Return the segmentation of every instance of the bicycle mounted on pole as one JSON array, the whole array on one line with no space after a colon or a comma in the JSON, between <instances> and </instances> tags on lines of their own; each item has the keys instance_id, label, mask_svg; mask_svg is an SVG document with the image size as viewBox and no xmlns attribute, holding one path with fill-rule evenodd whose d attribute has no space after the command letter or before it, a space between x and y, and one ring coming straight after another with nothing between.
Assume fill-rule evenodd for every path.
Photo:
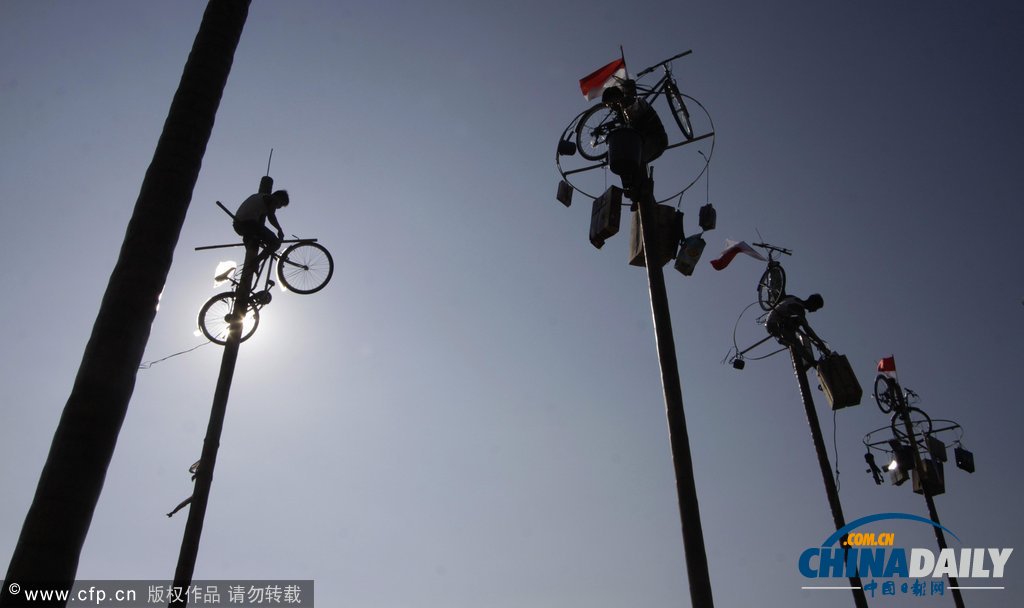
<instances>
[{"instance_id":1,"label":"bicycle mounted on pole","mask_svg":"<svg viewBox=\"0 0 1024 608\"><path fill-rule=\"evenodd\" d=\"M609 102L603 101L586 110L576 119L575 134L576 147L582 157L588 160L597 161L605 159L607 155L607 139L609 134L625 126L630 126L631 120L629 109L639 100L651 105L661 95L665 96L673 118L687 141L694 140L694 134L687 108L684 100L687 96L681 93L671 71L671 62L693 52L688 50L643 70L633 79L617 79L622 94L621 98ZM636 81L659 67L663 67L664 73L660 80L652 86L639 85Z\"/></svg>"},{"instance_id":2,"label":"bicycle mounted on pole","mask_svg":"<svg viewBox=\"0 0 1024 608\"><path fill-rule=\"evenodd\" d=\"M757 302L764 314L757 318L757 324L764 323L768 315L785 295L786 275L783 266L776 258L776 254L792 255L792 250L762 242L752 244L768 251L767 267L759 279L757 290ZM745 366L745 355L750 351L773 338L771 334L741 351L735 342L735 327L734 329L734 344L735 354L727 356L728 361L736 369L742 370ZM802 332L797 332L798 346L806 358L810 349L808 341L818 347L823 355L831 352L824 344L816 344L810 336L804 336ZM760 357L751 357L751 360L758 360L780 352L785 348ZM740 318L750 308L751 304L741 313ZM809 356L813 359L813 352Z\"/></svg>"},{"instance_id":3,"label":"bicycle mounted on pole","mask_svg":"<svg viewBox=\"0 0 1024 608\"><path fill-rule=\"evenodd\" d=\"M757 303L764 312L757 320L757 324L762 324L786 294L786 275L783 267L776 257L778 255L792 255L792 250L762 242L751 245L765 249L768 253L767 267L759 279L757 289ZM832 353L825 343L805 333L798 328L794 328L795 345L805 361L812 362L817 360L811 347L815 346L823 356ZM734 330L734 344L735 354L727 357L730 364L737 369L743 369L745 365L745 355L750 351L777 336L769 335L741 351L735 343L735 327ZM751 360L762 359L782 351L784 347L767 355L751 358Z\"/></svg>"},{"instance_id":4,"label":"bicycle mounted on pole","mask_svg":"<svg viewBox=\"0 0 1024 608\"><path fill-rule=\"evenodd\" d=\"M933 422L927 413L913 405L920 401L919 396L911 389L901 387L896 380L884 374L877 374L874 386L874 396L879 409L885 414L891 414L890 428L894 437L901 441L910 440L901 419L905 411L911 418L914 429L920 428L921 435L926 437L931 435L933 431Z\"/></svg>"},{"instance_id":5,"label":"bicycle mounted on pole","mask_svg":"<svg viewBox=\"0 0 1024 608\"><path fill-rule=\"evenodd\" d=\"M332 277L334 268L333 259L329 251L314 238L293 238L281 242L292 244L280 253L272 252L262 260L254 272L251 289L248 295L240 342L248 339L258 328L260 309L272 300L271 289L277 284L272 278L266 264L276 263L277 278L285 290L304 295L315 293L323 289ZM216 344L225 345L233 317L241 268L231 267L214 278L218 284L226 281L232 284L233 290L217 294L209 299L201 308L198 317L199 328L203 335ZM196 247L195 251L233 247L248 246L245 242L228 244ZM230 215L230 211L218 200L217 205ZM264 281L262 289L258 288L262 277Z\"/></svg>"},{"instance_id":6,"label":"bicycle mounted on pole","mask_svg":"<svg viewBox=\"0 0 1024 608\"><path fill-rule=\"evenodd\" d=\"M555 165L562 179L559 183L556 199L568 208L575 191L593 201L608 189L607 178L594 170L605 169L621 177L621 156L617 164L608 152L610 139L618 151L634 150L626 155L632 158L638 144L643 164L662 157L671 150L694 149L691 145L708 140L711 147L698 155L677 155L672 162L677 165L661 185L669 187L656 202L660 204L678 198L706 174L714 149L715 134L713 122L707 110L696 98L681 92L674 76L669 71L674 60L689 55L692 51L685 51L640 72L643 76L663 66L667 73L653 86L641 86L630 90L639 92L637 100L650 111L640 112L641 120L633 123L605 101L616 101L603 93L616 93L619 108L625 99L625 92L614 79L603 90L601 101L584 109L572 118L559 137L555 157ZM667 129L650 102L654 102L664 93L679 130ZM689 114L695 107L699 110L698 115ZM624 135L625 141L614 141ZM633 175L631 182L642 176ZM626 83L627 79L619 79L618 83ZM629 81L635 86L636 77Z\"/></svg>"},{"instance_id":7,"label":"bicycle mounted on pole","mask_svg":"<svg viewBox=\"0 0 1024 608\"><path fill-rule=\"evenodd\" d=\"M762 310L770 312L786 293L786 275L781 263L775 259L776 254L793 255L791 250L761 242L763 243L753 243L754 246L760 247L768 251L768 263L765 271L760 278L757 289L758 302Z\"/></svg>"}]
</instances>

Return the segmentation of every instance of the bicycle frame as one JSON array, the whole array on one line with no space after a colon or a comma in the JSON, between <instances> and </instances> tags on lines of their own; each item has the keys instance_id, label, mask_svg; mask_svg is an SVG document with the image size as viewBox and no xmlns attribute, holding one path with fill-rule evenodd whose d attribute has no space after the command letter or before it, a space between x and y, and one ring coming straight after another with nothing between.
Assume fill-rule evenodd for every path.
<instances>
[{"instance_id":1,"label":"bicycle frame","mask_svg":"<svg viewBox=\"0 0 1024 608\"><path fill-rule=\"evenodd\" d=\"M278 259L279 256L275 252L271 252L268 256L264 257L254 272L252 282L251 294L257 293L257 289L261 277L265 268L266 268L268 261L272 261ZM264 292L268 291L274 286L274 282L271 279L271 272L267 272L264 283ZM237 289L238 282L232 281Z\"/></svg>"},{"instance_id":2,"label":"bicycle frame","mask_svg":"<svg viewBox=\"0 0 1024 608\"><path fill-rule=\"evenodd\" d=\"M646 68L637 74L633 80L636 82L659 67L663 68L664 72L661 78L653 85L649 86L636 84L637 93L644 93L640 98L649 103L653 104L657 97L665 93L667 83L677 86L671 72L671 62L692 53L692 50L687 50L670 58Z\"/></svg>"},{"instance_id":3,"label":"bicycle frame","mask_svg":"<svg viewBox=\"0 0 1024 608\"><path fill-rule=\"evenodd\" d=\"M250 294L256 293L259 283L264 271L267 266L269 260L272 265L272 260L278 260L282 258L276 250L264 258L254 272ZM225 248L240 247L246 246L245 243L233 243L227 244L195 247L195 251ZM305 243L313 243L317 242L317 238L294 238L282 240L282 245L286 244ZM269 291L273 286L271 278L272 273L268 271L264 281L264 289L261 291ZM232 276L228 276L227 278L237 290L239 282Z\"/></svg>"},{"instance_id":4,"label":"bicycle frame","mask_svg":"<svg viewBox=\"0 0 1024 608\"><path fill-rule=\"evenodd\" d=\"M676 82L671 77L671 72L667 65L665 67L665 74L659 79L657 83L651 86L643 86L638 84L636 87L638 93L643 93L639 98L652 105L656 101L658 97L665 93L666 87L666 83L670 81L674 84Z\"/></svg>"}]
</instances>

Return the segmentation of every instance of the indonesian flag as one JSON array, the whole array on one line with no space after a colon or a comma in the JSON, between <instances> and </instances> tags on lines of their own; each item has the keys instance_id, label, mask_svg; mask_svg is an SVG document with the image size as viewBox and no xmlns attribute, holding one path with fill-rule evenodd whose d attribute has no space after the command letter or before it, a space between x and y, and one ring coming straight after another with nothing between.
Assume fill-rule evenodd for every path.
<instances>
[{"instance_id":1,"label":"indonesian flag","mask_svg":"<svg viewBox=\"0 0 1024 608\"><path fill-rule=\"evenodd\" d=\"M587 100L589 101L600 97L604 89L614 85L626 78L626 67L624 58L620 58L602 67L590 74L586 76L579 81L581 91Z\"/></svg>"},{"instance_id":2,"label":"indonesian flag","mask_svg":"<svg viewBox=\"0 0 1024 608\"><path fill-rule=\"evenodd\" d=\"M742 253L761 261L768 261L763 256L744 241L738 241L726 240L726 246L719 258L709 261L714 269L720 271L728 266L736 255Z\"/></svg>"},{"instance_id":3,"label":"indonesian flag","mask_svg":"<svg viewBox=\"0 0 1024 608\"><path fill-rule=\"evenodd\" d=\"M877 371L883 373L895 373L896 370L894 356L890 356L881 359L878 364Z\"/></svg>"}]
</instances>

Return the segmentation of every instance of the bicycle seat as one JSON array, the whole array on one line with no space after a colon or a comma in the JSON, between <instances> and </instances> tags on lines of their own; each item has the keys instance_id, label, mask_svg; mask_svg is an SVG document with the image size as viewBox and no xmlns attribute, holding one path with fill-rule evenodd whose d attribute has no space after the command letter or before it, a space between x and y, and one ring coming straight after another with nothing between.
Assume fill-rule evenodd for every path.
<instances>
[{"instance_id":1,"label":"bicycle seat","mask_svg":"<svg viewBox=\"0 0 1024 608\"><path fill-rule=\"evenodd\" d=\"M219 282L223 282L228 280L231 275L236 271L236 267L231 267L222 273L214 277L214 280L219 283Z\"/></svg>"}]
</instances>

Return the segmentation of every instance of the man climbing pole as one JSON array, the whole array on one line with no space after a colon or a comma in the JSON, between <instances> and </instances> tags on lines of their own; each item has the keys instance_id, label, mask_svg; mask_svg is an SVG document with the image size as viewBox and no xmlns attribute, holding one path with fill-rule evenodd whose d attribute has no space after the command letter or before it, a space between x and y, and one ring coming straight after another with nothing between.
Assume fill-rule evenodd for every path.
<instances>
[{"instance_id":1,"label":"man climbing pole","mask_svg":"<svg viewBox=\"0 0 1024 608\"><path fill-rule=\"evenodd\" d=\"M825 353L830 352L825 344L809 325L806 318L806 313L818 311L823 305L823 297L819 294L811 294L806 300L790 295L782 297L769 314L766 321L766 328L769 334L777 339L780 344L787 347L794 347L803 350L808 365L813 367L817 363L809 346L802 342L800 334L810 339L818 349Z\"/></svg>"},{"instance_id":2,"label":"man climbing pole","mask_svg":"<svg viewBox=\"0 0 1024 608\"><path fill-rule=\"evenodd\" d=\"M269 194L256 193L250 196L240 205L234 217L233 229L240 235L247 246L258 246L262 247L255 261L259 264L272 253L280 248L284 235L283 230L276 216L276 210L289 205L289 196L286 190L279 190ZM276 234L265 225L266 220L278 230Z\"/></svg>"},{"instance_id":3,"label":"man climbing pole","mask_svg":"<svg viewBox=\"0 0 1024 608\"><path fill-rule=\"evenodd\" d=\"M656 112L646 100L636 95L636 83L632 80L624 80L620 86L606 88L602 96L602 101L617 112L624 120L626 125L636 130L642 138L642 154L641 161L642 165L646 165L660 157L668 145L668 138L663 125Z\"/></svg>"}]
</instances>

